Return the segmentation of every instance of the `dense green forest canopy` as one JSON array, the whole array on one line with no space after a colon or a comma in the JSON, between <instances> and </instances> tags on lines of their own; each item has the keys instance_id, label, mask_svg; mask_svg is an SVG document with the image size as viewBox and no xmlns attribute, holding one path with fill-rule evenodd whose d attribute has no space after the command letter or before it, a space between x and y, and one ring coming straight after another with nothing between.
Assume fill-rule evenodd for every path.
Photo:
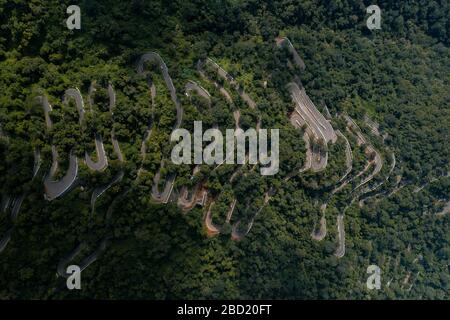
<instances>
[{"instance_id":1,"label":"dense green forest canopy","mask_svg":"<svg viewBox=\"0 0 450 320\"><path fill-rule=\"evenodd\" d=\"M67 8L73 1L39 0L0 0L0 190L2 195L25 196L17 220L0 211L0 238L11 233L11 239L0 255L0 298L143 298L166 299L257 298L347 299L403 298L449 299L449 214L443 209L450 199L449 156L450 4L446 1L377 1L382 16L381 30L366 29L367 8L373 1L350 0L212 1L195 0L157 1L75 1L81 7L81 30L66 29ZM223 221L231 200L237 197L236 215L248 223L271 185L278 189L267 206L259 213L250 233L241 241L230 241L231 227L210 238L203 224L206 209L198 206L185 214L174 204L156 204L151 200L152 184L163 158L170 156L169 136L175 122L175 108L161 72L156 64L147 63L145 76L136 73L137 59L145 52L157 52L166 63L184 111L183 127L190 128L195 120L225 128L234 128L233 110L240 109L243 128L254 127L258 118L266 128L280 128L280 175L264 178L249 169L231 184L234 167L202 168L201 175L217 203L214 220ZM319 111L329 110L333 127L345 132L345 123L338 114L351 114L386 162L376 183L388 181L363 204L348 203L350 190L331 198L330 191L345 171L344 141L328 145L328 169L318 172L307 171L286 181L285 176L306 162L302 130L296 130L288 121L294 108L286 86L297 73ZM70 151L84 158L84 147L95 158L94 133L103 135L110 165L104 172L93 172L80 164L78 186L53 202L44 199L43 174L32 179L34 150L41 150L43 173L51 170L52 142L59 154L62 172L68 168ZM85 244L75 262L99 250L101 256L82 273L82 290L67 291L63 277L55 277L58 263L80 243ZM198 75L197 62L209 56L225 68L257 103L258 109L249 108L232 88L211 70L205 71L211 82ZM86 114L85 125L80 125L74 103L62 104L65 89L77 87L86 98L92 81L98 84L92 107L96 114ZM192 168L168 163L161 171L161 188L172 172L177 172L176 188L186 185L192 187L199 181L190 179ZM276 47L275 38L288 36L307 66L304 71L286 66L288 53ZM334 255L339 234L335 221L345 208L346 253L341 259ZM382 290L366 289L366 268L373 263L382 269ZM321 241L312 240L311 232L322 215L320 205L327 199L327 236ZM210 104L200 96L185 97L184 87L192 79L212 93ZM91 192L113 180L122 171L123 179L98 198L94 212L91 208ZM35 97L47 95L52 108L52 129L46 129L44 114ZM354 158L353 171L365 168L364 149L350 138ZM364 122L365 114L378 123L383 139L372 134ZM215 90L213 80L232 93L233 107ZM109 113L108 84L113 84L117 103L113 113ZM114 155L109 136L116 135L125 159ZM149 78L158 92L152 105L148 88ZM150 122L154 124L149 142L143 138ZM390 179L391 154L395 154L396 162ZM108 239L107 249L100 250L103 239ZM145 158L140 157L143 143L146 147Z\"/></svg>"}]
</instances>

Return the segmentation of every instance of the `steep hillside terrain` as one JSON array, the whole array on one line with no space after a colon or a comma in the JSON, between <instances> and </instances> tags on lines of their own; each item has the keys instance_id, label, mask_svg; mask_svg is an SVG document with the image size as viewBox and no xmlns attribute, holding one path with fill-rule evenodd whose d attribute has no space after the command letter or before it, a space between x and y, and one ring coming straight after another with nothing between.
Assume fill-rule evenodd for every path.
<instances>
[{"instance_id":1,"label":"steep hillside terrain","mask_svg":"<svg viewBox=\"0 0 450 320\"><path fill-rule=\"evenodd\" d=\"M68 1L0 1L0 195L0 298L48 299L63 298L222 299L387 299L398 298L449 299L449 279L450 116L449 5L446 1L411 1L404 5L381 0L382 30L367 30L366 1L164 1L80 1L82 30L68 30L65 23ZM274 175L261 175L262 164L173 164L171 134L176 127L194 131L194 121L202 121L203 129L280 129L279 172ZM77 263L82 269L83 290L70 291L65 288L66 266ZM374 263L382 269L382 290L366 289L367 267Z\"/></svg>"}]
</instances>

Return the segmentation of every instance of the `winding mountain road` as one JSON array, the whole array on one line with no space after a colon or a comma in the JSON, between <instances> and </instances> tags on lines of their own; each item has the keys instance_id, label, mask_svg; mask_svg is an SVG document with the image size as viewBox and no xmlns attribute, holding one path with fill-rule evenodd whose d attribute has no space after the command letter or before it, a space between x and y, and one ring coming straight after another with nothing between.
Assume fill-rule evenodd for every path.
<instances>
[{"instance_id":1,"label":"winding mountain road","mask_svg":"<svg viewBox=\"0 0 450 320\"><path fill-rule=\"evenodd\" d=\"M344 215L340 213L337 217L337 222L338 238L338 242L339 244L337 249L336 250L335 254L338 258L342 258L345 254L345 238L344 219Z\"/></svg>"},{"instance_id":2,"label":"winding mountain road","mask_svg":"<svg viewBox=\"0 0 450 320\"><path fill-rule=\"evenodd\" d=\"M66 269L68 264L78 255L79 255L82 250L87 247L86 242L82 242L70 253L65 257L61 259L57 266L57 274L63 278L67 278L71 275L66 273ZM97 260L99 256L106 248L109 239L105 237L100 243L97 249L91 254L81 261L78 265L80 267L80 271L83 271L89 266Z\"/></svg>"},{"instance_id":3,"label":"winding mountain road","mask_svg":"<svg viewBox=\"0 0 450 320\"><path fill-rule=\"evenodd\" d=\"M171 98L176 107L176 122L173 129L175 130L181 126L183 114L183 109L179 100L171 77L170 76L167 66L162 58L155 52L150 52L141 56L137 64L137 73L143 75L146 62L153 62L158 64L167 87L170 93ZM164 160L162 160L159 171L155 174L153 182L151 195L153 200L158 203L167 203L170 199L176 179L176 174L169 174L162 192L159 191L159 182L161 178L161 170L164 165Z\"/></svg>"},{"instance_id":4,"label":"winding mountain road","mask_svg":"<svg viewBox=\"0 0 450 320\"><path fill-rule=\"evenodd\" d=\"M339 182L343 181L348 175L352 170L353 164L353 155L352 151L351 146L347 138L342 134L340 130L336 130L337 137L338 136L345 140L346 146L345 152L346 158L346 165L347 169L344 175L340 178Z\"/></svg>"},{"instance_id":5,"label":"winding mountain road","mask_svg":"<svg viewBox=\"0 0 450 320\"><path fill-rule=\"evenodd\" d=\"M289 51L292 55L294 62L302 71L305 70L306 66L304 62L301 58L297 51L290 40L286 37L281 38L278 36L275 40L278 46L281 47L287 47Z\"/></svg>"},{"instance_id":6,"label":"winding mountain road","mask_svg":"<svg viewBox=\"0 0 450 320\"><path fill-rule=\"evenodd\" d=\"M56 147L53 144L52 149L52 153L53 157L52 166L49 173L44 181L44 185L46 193L46 199L50 201L55 199L69 190L76 180L78 172L78 161L76 156L73 151L70 152L69 161L69 167L64 177L58 181L54 181L53 178L58 168L58 163ZM84 103L81 94L78 89L67 89L62 103L68 104L70 97L75 100L77 109L79 114L79 122L82 123L84 115ZM52 109L45 96L39 99L43 107L47 128L50 129L52 125L52 122L49 114Z\"/></svg>"}]
</instances>

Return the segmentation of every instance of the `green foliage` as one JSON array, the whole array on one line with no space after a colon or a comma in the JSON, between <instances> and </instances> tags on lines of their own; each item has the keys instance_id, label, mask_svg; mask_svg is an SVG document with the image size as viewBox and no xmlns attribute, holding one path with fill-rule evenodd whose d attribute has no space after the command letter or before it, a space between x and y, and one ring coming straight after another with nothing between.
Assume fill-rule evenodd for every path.
<instances>
[{"instance_id":1,"label":"green foliage","mask_svg":"<svg viewBox=\"0 0 450 320\"><path fill-rule=\"evenodd\" d=\"M365 9L370 1L323 1L319 0L245 1L80 1L83 29L70 31L65 26L67 1L0 1L0 130L6 135L0 138L0 190L2 195L26 195L18 219L13 222L6 213L0 212L0 237L14 226L12 239L0 256L0 299L108 298L165 299L270 299L361 299L400 298L449 299L449 214L437 215L449 197L449 131L448 84L450 79L448 2L444 1L377 1L382 10L382 31L367 31ZM263 128L280 128L280 173L273 177L260 177L259 167L224 165L217 169L202 165L199 179L218 200L212 218L221 226L233 198L239 199L232 220L246 226L262 203L264 193L273 185L278 191L257 217L250 233L241 241L231 241L229 224L218 237L208 238L203 225L205 209L197 207L185 214L173 204L157 205L151 202L151 187L162 160L169 157L173 144L167 143L175 121L175 108L158 67L149 65L147 76L138 76L134 68L140 53L156 50L166 62L185 113L182 127L192 131L193 121L202 120L206 129L217 123L220 129L234 128L233 110L241 109L240 124L244 129L254 127L259 117ZM331 189L345 172L345 142L328 145L329 159L327 169L319 173L306 172L285 181L285 177L304 166L306 149L302 130L295 130L287 118L294 108L286 86L299 71L286 66L287 52L276 47L274 37L287 35L308 66L300 74L303 85L320 110L325 103L333 114L347 112L361 124L366 113L379 122L385 140L373 136L361 125L369 137L386 161L377 183L387 178L391 151L398 157L394 173L380 189L383 193L360 206L357 201L347 208L345 217L346 255L339 259L333 255L337 241L336 215L343 212L355 183L349 185L327 205L327 236L321 241L311 240L311 232L321 216L320 203L329 198ZM93 134L97 132L104 138L109 165L105 172L93 173L81 162L78 186L65 195L51 202L44 199L42 180L50 168L52 141L61 157L59 173L66 169L71 148L82 158L86 149L95 159ZM83 291L65 291L65 279L55 277L57 263L81 242L87 243L76 263L93 252L105 236L110 239L107 249L82 275ZM230 104L215 87L196 72L197 60L209 56L222 65L257 103L257 110L251 109L216 71L205 72L232 94L234 104ZM92 107L95 113L85 115L85 127L80 126L74 103L64 104L60 101L66 89L78 87L86 98L91 80L99 84ZM196 186L190 178L193 167L167 164L161 173L163 185L168 173L177 171L177 188L183 185ZM365 289L366 267L374 263L382 267L382 290L374 292ZM187 80L194 80L211 93L211 106L198 94L182 98ZM99 198L94 211L91 207L91 191L110 182L122 170L125 178ZM358 147L355 138L349 137L353 153L353 172L361 171L367 163L363 147ZM46 130L42 107L34 99L45 93L52 105L53 128ZM43 161L41 173L32 180L33 150L39 147ZM111 82L116 92L116 109L110 115L106 87ZM120 163L109 141L114 130L126 162ZM151 139L145 143L145 158L141 154L144 132L153 124ZM153 107L148 82L154 83L157 93ZM333 127L345 131L342 119L332 118ZM237 169L242 169L233 182L228 182Z\"/></svg>"}]
</instances>

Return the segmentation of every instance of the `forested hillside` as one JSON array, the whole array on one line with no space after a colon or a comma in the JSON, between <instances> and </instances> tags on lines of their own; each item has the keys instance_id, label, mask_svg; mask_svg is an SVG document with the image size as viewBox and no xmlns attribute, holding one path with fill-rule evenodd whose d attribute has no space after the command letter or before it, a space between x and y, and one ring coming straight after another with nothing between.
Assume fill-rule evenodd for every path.
<instances>
[{"instance_id":1,"label":"forested hillside","mask_svg":"<svg viewBox=\"0 0 450 320\"><path fill-rule=\"evenodd\" d=\"M75 298L136 299L449 299L450 103L449 1L376 1L381 10L381 30L368 30L366 9L373 1L351 0L283 0L277 1L243 0L106 1L0 0L0 299L71 299ZM280 171L274 176L261 176L258 165L189 166L170 163L170 133L178 126L192 131L195 120L211 128L280 128ZM307 95L332 129L336 139L314 139L312 130L297 120L302 111L293 98ZM64 269L68 264L84 265L81 290L67 290ZM373 263L381 268L381 290L366 289L367 267ZM73 3L81 7L81 30L68 30L66 8ZM62 193L55 182L73 178Z\"/></svg>"}]
</instances>

